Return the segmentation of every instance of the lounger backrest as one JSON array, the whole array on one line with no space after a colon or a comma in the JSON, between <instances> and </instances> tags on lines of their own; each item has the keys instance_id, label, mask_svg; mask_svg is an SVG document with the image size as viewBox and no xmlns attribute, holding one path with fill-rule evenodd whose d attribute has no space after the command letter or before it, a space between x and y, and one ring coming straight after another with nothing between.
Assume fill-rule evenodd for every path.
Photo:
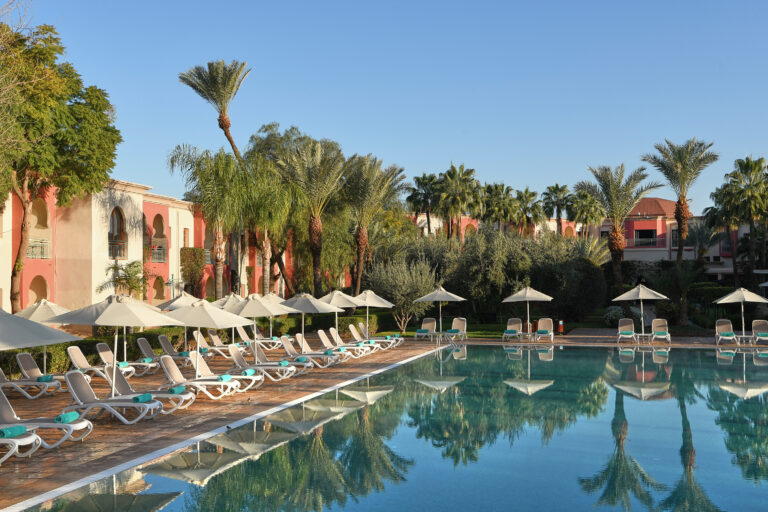
<instances>
[{"instance_id":1,"label":"lounger backrest","mask_svg":"<svg viewBox=\"0 0 768 512\"><path fill-rule=\"evenodd\" d=\"M553 333L553 322L551 318L541 318L538 322L538 329L541 330L546 330L551 333L552 331Z\"/></svg>"},{"instance_id":2,"label":"lounger backrest","mask_svg":"<svg viewBox=\"0 0 768 512\"><path fill-rule=\"evenodd\" d=\"M634 321L631 319L627 318L623 318L619 320L618 325L618 332L626 331L630 331L634 333Z\"/></svg>"},{"instance_id":3,"label":"lounger backrest","mask_svg":"<svg viewBox=\"0 0 768 512\"><path fill-rule=\"evenodd\" d=\"M421 329L426 329L429 333L433 333L436 331L436 327L437 323L435 318L429 317L425 317L422 321Z\"/></svg>"},{"instance_id":4,"label":"lounger backrest","mask_svg":"<svg viewBox=\"0 0 768 512\"><path fill-rule=\"evenodd\" d=\"M287 354L291 357L295 357L299 356L298 352L297 352L287 336L281 336L280 341L283 347Z\"/></svg>"},{"instance_id":5,"label":"lounger backrest","mask_svg":"<svg viewBox=\"0 0 768 512\"><path fill-rule=\"evenodd\" d=\"M210 369L203 357L197 357L196 351L190 351L190 355L189 355L191 363L197 374L203 377L207 377L214 376L214 373Z\"/></svg>"},{"instance_id":6,"label":"lounger backrest","mask_svg":"<svg viewBox=\"0 0 768 512\"><path fill-rule=\"evenodd\" d=\"M239 348L235 344L230 344L228 348L230 354L232 358L233 362L237 367L242 368L248 366L248 364L242 354Z\"/></svg>"},{"instance_id":7,"label":"lounger backrest","mask_svg":"<svg viewBox=\"0 0 768 512\"><path fill-rule=\"evenodd\" d=\"M151 346L146 338L142 337L136 339L137 344L144 358L155 358L156 356Z\"/></svg>"},{"instance_id":8,"label":"lounger backrest","mask_svg":"<svg viewBox=\"0 0 768 512\"><path fill-rule=\"evenodd\" d=\"M218 332L214 329L208 329L207 331L208 335L212 341L213 345L219 347L224 347L225 345L221 340L221 339L218 334Z\"/></svg>"},{"instance_id":9,"label":"lounger backrest","mask_svg":"<svg viewBox=\"0 0 768 512\"><path fill-rule=\"evenodd\" d=\"M324 330L320 329L318 331L318 335L320 339L323 346L327 349L331 349L335 348L334 346L329 339Z\"/></svg>"},{"instance_id":10,"label":"lounger backrest","mask_svg":"<svg viewBox=\"0 0 768 512\"><path fill-rule=\"evenodd\" d=\"M249 345L253 354L255 362L258 364L268 363L269 361L259 343L255 342Z\"/></svg>"},{"instance_id":11,"label":"lounger backrest","mask_svg":"<svg viewBox=\"0 0 768 512\"><path fill-rule=\"evenodd\" d=\"M655 318L652 322L652 332L668 332L668 327L666 319L659 318Z\"/></svg>"},{"instance_id":12,"label":"lounger backrest","mask_svg":"<svg viewBox=\"0 0 768 512\"><path fill-rule=\"evenodd\" d=\"M371 337L365 324L361 321L362 322L358 322L359 332L364 336L368 338L370 338Z\"/></svg>"},{"instance_id":13,"label":"lounger backrest","mask_svg":"<svg viewBox=\"0 0 768 512\"><path fill-rule=\"evenodd\" d=\"M20 420L16 415L10 403L4 393L0 390L0 424L12 424Z\"/></svg>"},{"instance_id":14,"label":"lounger backrest","mask_svg":"<svg viewBox=\"0 0 768 512\"><path fill-rule=\"evenodd\" d=\"M173 385L182 383L186 381L178 367L170 355L164 355L160 357L160 364L166 376ZM191 357L195 351L192 351L190 354Z\"/></svg>"},{"instance_id":15,"label":"lounger backrest","mask_svg":"<svg viewBox=\"0 0 768 512\"><path fill-rule=\"evenodd\" d=\"M101 342L96 344L96 348L100 358L105 365L110 365L114 363L114 356L109 346L105 343Z\"/></svg>"},{"instance_id":16,"label":"lounger backrest","mask_svg":"<svg viewBox=\"0 0 768 512\"><path fill-rule=\"evenodd\" d=\"M17 363L24 377L30 379L35 379L43 375L33 357L27 352L16 353Z\"/></svg>"},{"instance_id":17,"label":"lounger backrest","mask_svg":"<svg viewBox=\"0 0 768 512\"><path fill-rule=\"evenodd\" d=\"M718 319L716 322L716 333L719 334L726 332L734 332L731 321L727 319Z\"/></svg>"},{"instance_id":18,"label":"lounger backrest","mask_svg":"<svg viewBox=\"0 0 768 512\"><path fill-rule=\"evenodd\" d=\"M78 346L70 345L66 350L74 367L77 369L83 370L91 367L81 350Z\"/></svg>"},{"instance_id":19,"label":"lounger backrest","mask_svg":"<svg viewBox=\"0 0 768 512\"><path fill-rule=\"evenodd\" d=\"M462 317L457 317L453 319L451 328L459 330L459 332L466 332L466 327L467 323L466 318Z\"/></svg>"},{"instance_id":20,"label":"lounger backrest","mask_svg":"<svg viewBox=\"0 0 768 512\"><path fill-rule=\"evenodd\" d=\"M344 344L344 343L335 327L329 327L329 332L331 336L331 340L338 346L340 346Z\"/></svg>"},{"instance_id":21,"label":"lounger backrest","mask_svg":"<svg viewBox=\"0 0 768 512\"><path fill-rule=\"evenodd\" d=\"M65 377L68 389L75 402L81 404L93 403L99 400L83 373L76 370L66 372Z\"/></svg>"},{"instance_id":22,"label":"lounger backrest","mask_svg":"<svg viewBox=\"0 0 768 512\"><path fill-rule=\"evenodd\" d=\"M313 351L309 345L305 338L301 333L297 333L295 336L296 341L298 342L299 348L302 353L309 353Z\"/></svg>"},{"instance_id":23,"label":"lounger backrest","mask_svg":"<svg viewBox=\"0 0 768 512\"><path fill-rule=\"evenodd\" d=\"M8 380L4 373L2 369L0 367L0 383L4 383L8 382Z\"/></svg>"},{"instance_id":24,"label":"lounger backrest","mask_svg":"<svg viewBox=\"0 0 768 512\"><path fill-rule=\"evenodd\" d=\"M159 335L158 340L160 344L162 349L167 355L172 356L177 356L178 353L165 335Z\"/></svg>"},{"instance_id":25,"label":"lounger backrest","mask_svg":"<svg viewBox=\"0 0 768 512\"><path fill-rule=\"evenodd\" d=\"M359 342L361 341L365 341L360 334L354 325L355 324L349 324L349 330L355 340L355 341Z\"/></svg>"},{"instance_id":26,"label":"lounger backrest","mask_svg":"<svg viewBox=\"0 0 768 512\"><path fill-rule=\"evenodd\" d=\"M198 348L206 348L210 349L211 348L209 344L207 342L202 334L202 333L197 330L196 329L193 333L194 340L196 341Z\"/></svg>"},{"instance_id":27,"label":"lounger backrest","mask_svg":"<svg viewBox=\"0 0 768 512\"><path fill-rule=\"evenodd\" d=\"M507 322L506 330L514 330L521 334L522 330L522 320L519 318L509 318Z\"/></svg>"},{"instance_id":28,"label":"lounger backrest","mask_svg":"<svg viewBox=\"0 0 768 512\"><path fill-rule=\"evenodd\" d=\"M134 394L135 392L126 379L121 371L118 370L114 372L115 388L116 394L121 395L125 395ZM111 380L113 376L113 370L112 366L108 365L105 368L105 373Z\"/></svg>"},{"instance_id":29,"label":"lounger backrest","mask_svg":"<svg viewBox=\"0 0 768 512\"><path fill-rule=\"evenodd\" d=\"M753 320L752 325L752 331L755 336L758 333L768 333L768 320L759 319L757 320Z\"/></svg>"},{"instance_id":30,"label":"lounger backrest","mask_svg":"<svg viewBox=\"0 0 768 512\"><path fill-rule=\"evenodd\" d=\"M243 326L236 326L236 330L238 334L243 341L248 341L248 342L252 341L247 332L244 328Z\"/></svg>"},{"instance_id":31,"label":"lounger backrest","mask_svg":"<svg viewBox=\"0 0 768 512\"><path fill-rule=\"evenodd\" d=\"M264 337L260 331L258 327L259 326L253 325L252 327L254 334L255 339L264 339Z\"/></svg>"}]
</instances>

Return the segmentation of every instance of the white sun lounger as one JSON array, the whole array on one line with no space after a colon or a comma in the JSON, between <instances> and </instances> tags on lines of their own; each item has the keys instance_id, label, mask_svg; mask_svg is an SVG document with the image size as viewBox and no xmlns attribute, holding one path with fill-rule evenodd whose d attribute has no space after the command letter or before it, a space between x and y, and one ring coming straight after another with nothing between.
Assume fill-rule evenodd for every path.
<instances>
[{"instance_id":1,"label":"white sun lounger","mask_svg":"<svg viewBox=\"0 0 768 512\"><path fill-rule=\"evenodd\" d=\"M192 365L188 355L188 353L180 353L176 351L171 343L165 335L159 335L158 340L165 354L172 358L177 364L181 364L182 368ZM213 353L206 353L204 356L211 357Z\"/></svg>"},{"instance_id":2,"label":"white sun lounger","mask_svg":"<svg viewBox=\"0 0 768 512\"><path fill-rule=\"evenodd\" d=\"M321 368L325 368L335 363L339 359L333 356L306 354L298 352L290 341L290 339L286 336L281 336L280 339L282 345L289 359L296 362L310 362L314 367Z\"/></svg>"},{"instance_id":3,"label":"white sun lounger","mask_svg":"<svg viewBox=\"0 0 768 512\"><path fill-rule=\"evenodd\" d=\"M262 366L267 370L271 372L270 368L276 367L279 368L285 368L281 361L271 361L266 355L259 343L252 343L250 347L255 363ZM288 364L296 368L296 371L294 375L300 375L308 372L315 366L308 360L304 362L297 362L299 361L285 359ZM280 374L279 372L273 377L279 378Z\"/></svg>"},{"instance_id":4,"label":"white sun lounger","mask_svg":"<svg viewBox=\"0 0 768 512\"><path fill-rule=\"evenodd\" d=\"M417 329L414 335L414 340L422 338L430 338L428 339L433 342L436 331L437 323L435 318L429 317L422 318L421 328Z\"/></svg>"},{"instance_id":5,"label":"white sun lounger","mask_svg":"<svg viewBox=\"0 0 768 512\"><path fill-rule=\"evenodd\" d=\"M752 321L752 337L751 341L754 345L763 344L768 344L768 320L761 319L757 319Z\"/></svg>"},{"instance_id":6,"label":"white sun lounger","mask_svg":"<svg viewBox=\"0 0 768 512\"><path fill-rule=\"evenodd\" d=\"M0 464L13 456L22 458L29 457L42 446L42 440L39 435L28 429L27 433L11 438L0 438L0 447L5 447L8 451L0 456ZM27 448L23 452L22 448Z\"/></svg>"},{"instance_id":7,"label":"white sun lounger","mask_svg":"<svg viewBox=\"0 0 768 512\"><path fill-rule=\"evenodd\" d=\"M652 332L651 342L656 341L666 341L667 343L671 343L671 338L668 327L667 320L660 318L655 318L652 322L651 328Z\"/></svg>"},{"instance_id":8,"label":"white sun lounger","mask_svg":"<svg viewBox=\"0 0 768 512\"><path fill-rule=\"evenodd\" d=\"M522 325L522 320L519 318L509 318L507 322L506 328L502 336L502 342L513 340L522 341L523 336Z\"/></svg>"},{"instance_id":9,"label":"white sun lounger","mask_svg":"<svg viewBox=\"0 0 768 512\"><path fill-rule=\"evenodd\" d=\"M327 350L342 351L339 353L345 353L348 357L357 359L371 353L375 350L372 345L367 345L359 343L349 344L334 344L323 329L318 329L318 335L322 344Z\"/></svg>"},{"instance_id":10,"label":"white sun lounger","mask_svg":"<svg viewBox=\"0 0 768 512\"><path fill-rule=\"evenodd\" d=\"M230 346L229 349L234 365L227 373L231 373L235 372L239 373L251 369L274 382L286 379L294 375L297 370L296 366L289 363L285 365L280 365L279 363L259 364L249 364L244 357L244 353L240 351L238 347Z\"/></svg>"},{"instance_id":11,"label":"white sun lounger","mask_svg":"<svg viewBox=\"0 0 768 512\"><path fill-rule=\"evenodd\" d=\"M617 348L619 355L619 361L626 364L631 363L634 361L636 351L635 347L629 346L622 346Z\"/></svg>"},{"instance_id":12,"label":"white sun lounger","mask_svg":"<svg viewBox=\"0 0 768 512\"><path fill-rule=\"evenodd\" d=\"M637 338L636 334L634 330L634 320L627 318L623 318L618 321L617 338L616 342L619 343L623 341L630 341L637 344Z\"/></svg>"},{"instance_id":13,"label":"white sun lounger","mask_svg":"<svg viewBox=\"0 0 768 512\"><path fill-rule=\"evenodd\" d=\"M332 344L329 339L325 332L321 328L318 331L318 336L322 344L326 351L330 351L334 354L340 356L340 362L344 362L350 359L354 356L352 349L347 347L338 347Z\"/></svg>"},{"instance_id":14,"label":"white sun lounger","mask_svg":"<svg viewBox=\"0 0 768 512\"><path fill-rule=\"evenodd\" d=\"M130 384L120 372L115 373L115 389L117 394L122 398L131 399L135 396L141 395L147 393L151 394L153 399L160 401L163 406L161 414L170 414L179 409L185 409L191 405L196 399L196 395L190 391L185 391L181 393L172 393L167 390L171 388L140 391L134 390ZM169 408L165 408L166 401L169 405ZM111 371L108 373L111 377ZM107 369L111 370L111 366Z\"/></svg>"},{"instance_id":15,"label":"white sun lounger","mask_svg":"<svg viewBox=\"0 0 768 512\"><path fill-rule=\"evenodd\" d=\"M44 377L44 375L37 364L34 358L30 353L24 352L16 353L16 359L22 375L26 379L30 379L35 380L40 377ZM61 382L63 385L65 382L65 377L63 373L61 374L51 374L54 380ZM66 391L62 386L61 391L64 392Z\"/></svg>"},{"instance_id":16,"label":"white sun lounger","mask_svg":"<svg viewBox=\"0 0 768 512\"><path fill-rule=\"evenodd\" d=\"M358 341L351 343L344 342L335 327L330 327L329 330L332 342L338 347L350 347L361 348ZM363 346L370 354L383 349L381 345L368 339L368 342L363 342ZM361 357L365 354L360 350L358 353L357 357ZM352 357L356 357L354 353Z\"/></svg>"},{"instance_id":17,"label":"white sun lounger","mask_svg":"<svg viewBox=\"0 0 768 512\"><path fill-rule=\"evenodd\" d=\"M733 329L731 321L726 319L719 319L716 321L715 334L715 341L717 345L724 341L729 342L735 342L738 346L739 342Z\"/></svg>"},{"instance_id":18,"label":"white sun lounger","mask_svg":"<svg viewBox=\"0 0 768 512\"><path fill-rule=\"evenodd\" d=\"M230 357L227 349L225 348L209 345L200 331L194 330L193 333L193 337L197 345L198 350L202 349L206 349L206 354L217 354L227 359L230 359Z\"/></svg>"},{"instance_id":19,"label":"white sun lounger","mask_svg":"<svg viewBox=\"0 0 768 512\"><path fill-rule=\"evenodd\" d=\"M9 380L0 368L0 391L15 391L21 394L28 399L36 399L42 396L51 395L61 390L62 384L61 382L54 380L46 382L42 382L35 379L21 379L13 381Z\"/></svg>"},{"instance_id":20,"label":"white sun lounger","mask_svg":"<svg viewBox=\"0 0 768 512\"><path fill-rule=\"evenodd\" d=\"M214 346L226 350L229 354L229 346L232 345L238 348L241 352L247 349L247 343L234 343L227 344L223 343L218 333L215 329L207 329L208 336L209 336Z\"/></svg>"},{"instance_id":21,"label":"white sun lounger","mask_svg":"<svg viewBox=\"0 0 768 512\"><path fill-rule=\"evenodd\" d=\"M0 391L0 428L16 425L23 425L29 430L38 430L42 429L59 431L62 435L57 440L50 442L41 437L41 443L44 448L49 449L55 448L67 441L80 441L89 435L93 427L92 423L86 419L80 418L69 423L57 423L54 418L50 418L42 417L23 420L17 416L6 396Z\"/></svg>"},{"instance_id":22,"label":"white sun lounger","mask_svg":"<svg viewBox=\"0 0 768 512\"><path fill-rule=\"evenodd\" d=\"M226 374L233 380L240 383L240 385L237 389L238 392L243 392L257 388L263 384L264 380L263 376L260 373L252 375L237 374ZM224 375L217 374L212 371L204 359L198 358L199 359L192 358L192 367L196 370L196 374L199 374L201 379L215 379L217 380Z\"/></svg>"},{"instance_id":23,"label":"white sun lounger","mask_svg":"<svg viewBox=\"0 0 768 512\"><path fill-rule=\"evenodd\" d=\"M160 364L171 386L183 386L194 389L197 392L201 392L213 400L217 400L234 393L239 389L241 383L236 380L220 381L216 378L200 378L186 379L182 374L178 367L171 357L165 355L160 358ZM196 355L194 351L190 351L190 358L194 359Z\"/></svg>"},{"instance_id":24,"label":"white sun lounger","mask_svg":"<svg viewBox=\"0 0 768 512\"><path fill-rule=\"evenodd\" d=\"M66 377L68 389L75 404L64 408L62 412L75 411L79 412L82 419L94 410L100 411L94 418L98 417L104 413L108 413L126 425L132 425L145 418L152 419L162 411L162 405L159 401L152 399L147 402L135 402L130 398L119 397L103 399L97 397L89 383L81 372L75 370L67 372ZM133 419L129 419L126 414L129 411L133 411L137 414Z\"/></svg>"},{"instance_id":25,"label":"white sun lounger","mask_svg":"<svg viewBox=\"0 0 768 512\"><path fill-rule=\"evenodd\" d=\"M394 347L400 343L400 340L396 338L392 338L388 339L382 338L368 339L363 337L358 331L354 324L349 324L348 328L353 337L356 342L362 342L368 344L372 344L374 343L379 344L382 350L387 350Z\"/></svg>"},{"instance_id":26,"label":"white sun lounger","mask_svg":"<svg viewBox=\"0 0 768 512\"><path fill-rule=\"evenodd\" d=\"M100 377L110 383L109 377L105 374L105 365L96 366L92 366L87 360L81 350L78 346L70 345L66 350L73 367L86 375L95 375ZM125 368L129 372L133 372L133 368Z\"/></svg>"},{"instance_id":27,"label":"white sun lounger","mask_svg":"<svg viewBox=\"0 0 768 512\"><path fill-rule=\"evenodd\" d=\"M152 370L157 370L159 365L154 362L147 363L139 362L127 362L123 363L119 362L117 364L118 369L128 378L135 376L141 376ZM105 343L101 342L96 344L96 350L101 360L105 367L115 365L115 358L113 353L109 346Z\"/></svg>"},{"instance_id":28,"label":"white sun lounger","mask_svg":"<svg viewBox=\"0 0 768 512\"><path fill-rule=\"evenodd\" d=\"M322 367L327 367L338 363L343 360L342 354L337 353L331 350L316 351L311 348L305 338L301 333L296 333L295 339L300 349L300 355L311 356L316 362L318 358L323 360Z\"/></svg>"},{"instance_id":29,"label":"white sun lounger","mask_svg":"<svg viewBox=\"0 0 768 512\"><path fill-rule=\"evenodd\" d=\"M553 322L551 318L541 318L538 322L537 330L535 334L535 341L539 342L537 341L544 339L554 342L554 333Z\"/></svg>"}]
</instances>

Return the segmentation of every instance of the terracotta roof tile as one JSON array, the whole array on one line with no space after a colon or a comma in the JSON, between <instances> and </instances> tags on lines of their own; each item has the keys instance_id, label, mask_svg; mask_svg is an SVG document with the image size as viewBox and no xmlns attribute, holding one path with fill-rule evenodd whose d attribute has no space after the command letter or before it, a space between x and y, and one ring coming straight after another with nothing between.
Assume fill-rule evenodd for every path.
<instances>
[{"instance_id":1,"label":"terracotta roof tile","mask_svg":"<svg viewBox=\"0 0 768 512\"><path fill-rule=\"evenodd\" d=\"M675 209L676 202L674 201L660 198L646 197L647 198L642 198L635 208L631 211L630 216L639 216L664 217L673 218Z\"/></svg>"}]
</instances>

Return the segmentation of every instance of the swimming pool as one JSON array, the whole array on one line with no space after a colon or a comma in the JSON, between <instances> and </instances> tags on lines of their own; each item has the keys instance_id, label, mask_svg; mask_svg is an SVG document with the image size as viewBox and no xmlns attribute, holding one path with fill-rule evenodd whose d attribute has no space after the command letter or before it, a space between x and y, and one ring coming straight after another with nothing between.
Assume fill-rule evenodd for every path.
<instances>
[{"instance_id":1,"label":"swimming pool","mask_svg":"<svg viewBox=\"0 0 768 512\"><path fill-rule=\"evenodd\" d=\"M730 360L717 362L713 351L673 349L666 363L660 354L641 352L620 354L610 349L569 348L533 349L471 346L462 351L431 356L198 443L183 451L109 478L55 500L53 510L278 511L365 510L588 510L596 506L608 509L713 510L765 510L768 492L768 403L768 367L758 366L749 354L735 353Z\"/></svg>"}]
</instances>

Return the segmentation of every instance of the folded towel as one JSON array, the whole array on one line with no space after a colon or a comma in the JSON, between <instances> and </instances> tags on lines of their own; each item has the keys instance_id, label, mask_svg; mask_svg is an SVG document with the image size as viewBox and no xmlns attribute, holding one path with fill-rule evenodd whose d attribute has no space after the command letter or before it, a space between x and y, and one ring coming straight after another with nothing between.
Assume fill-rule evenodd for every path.
<instances>
[{"instance_id":1,"label":"folded towel","mask_svg":"<svg viewBox=\"0 0 768 512\"><path fill-rule=\"evenodd\" d=\"M346 352L346 347L337 347L335 350L339 352Z\"/></svg>"},{"instance_id":2,"label":"folded towel","mask_svg":"<svg viewBox=\"0 0 768 512\"><path fill-rule=\"evenodd\" d=\"M361 347L362 347L366 344L363 342L358 342L357 341L356 346Z\"/></svg>"},{"instance_id":3,"label":"folded towel","mask_svg":"<svg viewBox=\"0 0 768 512\"><path fill-rule=\"evenodd\" d=\"M226 382L231 380L232 378L232 376L228 374L224 374L224 375L217 376L217 381L222 382Z\"/></svg>"},{"instance_id":4,"label":"folded towel","mask_svg":"<svg viewBox=\"0 0 768 512\"><path fill-rule=\"evenodd\" d=\"M151 363L155 360L152 358L148 357L140 359L140 362L149 364L150 363Z\"/></svg>"},{"instance_id":5,"label":"folded towel","mask_svg":"<svg viewBox=\"0 0 768 512\"><path fill-rule=\"evenodd\" d=\"M167 392L171 394L181 394L186 392L186 387L184 386L178 385L180 386L175 386L168 389Z\"/></svg>"},{"instance_id":6,"label":"folded towel","mask_svg":"<svg viewBox=\"0 0 768 512\"><path fill-rule=\"evenodd\" d=\"M295 359L296 361L301 363L305 363L309 361L307 357L303 356L300 356Z\"/></svg>"},{"instance_id":7,"label":"folded towel","mask_svg":"<svg viewBox=\"0 0 768 512\"><path fill-rule=\"evenodd\" d=\"M189 355L189 351L181 351L183 352L179 352L178 355L184 357L188 357Z\"/></svg>"},{"instance_id":8,"label":"folded towel","mask_svg":"<svg viewBox=\"0 0 768 512\"><path fill-rule=\"evenodd\" d=\"M720 336L723 337L734 337L735 335L736 334L732 331L728 332L724 332L720 333Z\"/></svg>"},{"instance_id":9,"label":"folded towel","mask_svg":"<svg viewBox=\"0 0 768 512\"><path fill-rule=\"evenodd\" d=\"M117 363L118 368L124 368L129 366L129 363L125 361L122 361Z\"/></svg>"},{"instance_id":10,"label":"folded towel","mask_svg":"<svg viewBox=\"0 0 768 512\"><path fill-rule=\"evenodd\" d=\"M389 340L393 338L389 335L388 335L384 337L386 338L384 339Z\"/></svg>"},{"instance_id":11,"label":"folded towel","mask_svg":"<svg viewBox=\"0 0 768 512\"><path fill-rule=\"evenodd\" d=\"M272 341L276 341L280 339L276 336L272 336Z\"/></svg>"},{"instance_id":12,"label":"folded towel","mask_svg":"<svg viewBox=\"0 0 768 512\"><path fill-rule=\"evenodd\" d=\"M0 428L0 438L13 438L25 434L27 430L26 426L22 425L17 425L9 427Z\"/></svg>"},{"instance_id":13,"label":"folded towel","mask_svg":"<svg viewBox=\"0 0 768 512\"><path fill-rule=\"evenodd\" d=\"M208 348L200 348L199 351L200 354L205 354L210 351L209 350Z\"/></svg>"},{"instance_id":14,"label":"folded towel","mask_svg":"<svg viewBox=\"0 0 768 512\"><path fill-rule=\"evenodd\" d=\"M79 419L80 415L77 411L72 411L70 412L60 414L54 418L54 423L66 424L71 423Z\"/></svg>"},{"instance_id":15,"label":"folded towel","mask_svg":"<svg viewBox=\"0 0 768 512\"><path fill-rule=\"evenodd\" d=\"M146 403L152 400L152 395L149 393L143 393L145 394L138 395L133 397L132 401L136 403Z\"/></svg>"},{"instance_id":16,"label":"folded towel","mask_svg":"<svg viewBox=\"0 0 768 512\"><path fill-rule=\"evenodd\" d=\"M620 331L619 334L622 335L626 336L630 336L634 335L634 331Z\"/></svg>"},{"instance_id":17,"label":"folded towel","mask_svg":"<svg viewBox=\"0 0 768 512\"><path fill-rule=\"evenodd\" d=\"M417 329L416 332L418 334L425 334L429 333L429 330L427 329Z\"/></svg>"},{"instance_id":18,"label":"folded towel","mask_svg":"<svg viewBox=\"0 0 768 512\"><path fill-rule=\"evenodd\" d=\"M445 332L449 334L458 334L460 332L459 329L449 329L445 331Z\"/></svg>"},{"instance_id":19,"label":"folded towel","mask_svg":"<svg viewBox=\"0 0 768 512\"><path fill-rule=\"evenodd\" d=\"M664 337L668 335L668 332L664 331L655 331L652 333L656 336L662 336Z\"/></svg>"},{"instance_id":20,"label":"folded towel","mask_svg":"<svg viewBox=\"0 0 768 512\"><path fill-rule=\"evenodd\" d=\"M280 360L282 361L279 361L278 365L284 367L288 366L290 364L289 361L285 360Z\"/></svg>"},{"instance_id":21,"label":"folded towel","mask_svg":"<svg viewBox=\"0 0 768 512\"><path fill-rule=\"evenodd\" d=\"M324 353L325 355L329 355L329 356L334 354L334 351L330 349L329 350L325 350Z\"/></svg>"},{"instance_id":22,"label":"folded towel","mask_svg":"<svg viewBox=\"0 0 768 512\"><path fill-rule=\"evenodd\" d=\"M365 341L365 344L367 344L371 345L376 343L376 341L374 340L369 340Z\"/></svg>"},{"instance_id":23,"label":"folded towel","mask_svg":"<svg viewBox=\"0 0 768 512\"><path fill-rule=\"evenodd\" d=\"M536 334L541 334L545 335L550 334L550 331L545 329L540 329L536 331Z\"/></svg>"},{"instance_id":24,"label":"folded towel","mask_svg":"<svg viewBox=\"0 0 768 512\"><path fill-rule=\"evenodd\" d=\"M46 374L38 377L36 379L37 382L49 382L53 381L53 375Z\"/></svg>"},{"instance_id":25,"label":"folded towel","mask_svg":"<svg viewBox=\"0 0 768 512\"><path fill-rule=\"evenodd\" d=\"M509 329L504 331L504 334L510 335L514 335L517 334L517 330L515 329Z\"/></svg>"},{"instance_id":26,"label":"folded towel","mask_svg":"<svg viewBox=\"0 0 768 512\"><path fill-rule=\"evenodd\" d=\"M764 332L759 332L758 331L757 336L761 338L765 338L768 337L768 333Z\"/></svg>"},{"instance_id":27,"label":"folded towel","mask_svg":"<svg viewBox=\"0 0 768 512\"><path fill-rule=\"evenodd\" d=\"M252 376L256 374L256 370L251 368L250 368L243 370L241 373L241 375L246 376Z\"/></svg>"}]
</instances>

